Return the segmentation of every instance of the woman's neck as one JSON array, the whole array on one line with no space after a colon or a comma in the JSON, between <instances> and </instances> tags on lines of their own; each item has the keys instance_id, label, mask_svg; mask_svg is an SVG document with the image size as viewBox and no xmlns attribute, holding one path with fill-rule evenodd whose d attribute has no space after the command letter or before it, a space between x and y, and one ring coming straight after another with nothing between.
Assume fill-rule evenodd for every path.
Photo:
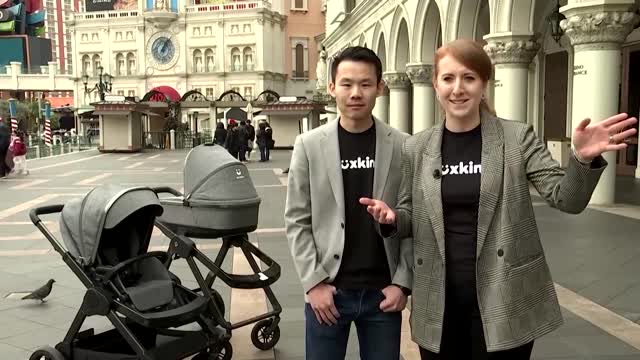
<instances>
[{"instance_id":1,"label":"woman's neck","mask_svg":"<svg viewBox=\"0 0 640 360\"><path fill-rule=\"evenodd\" d=\"M462 118L446 115L445 116L445 128L450 131L456 133L466 132L472 130L477 127L480 123L480 111L471 116Z\"/></svg>"}]
</instances>

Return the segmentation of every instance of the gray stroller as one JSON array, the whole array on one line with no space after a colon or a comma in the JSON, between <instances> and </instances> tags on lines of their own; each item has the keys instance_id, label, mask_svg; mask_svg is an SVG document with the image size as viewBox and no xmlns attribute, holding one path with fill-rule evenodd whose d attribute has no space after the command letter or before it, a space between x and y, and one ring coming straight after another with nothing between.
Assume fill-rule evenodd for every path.
<instances>
[{"instance_id":1,"label":"gray stroller","mask_svg":"<svg viewBox=\"0 0 640 360\"><path fill-rule=\"evenodd\" d=\"M36 350L29 359L66 360L135 359L154 360L182 359L195 355L194 359L231 359L230 331L220 326L224 312L207 288L196 292L181 285L179 280L167 270L172 256L163 251L148 251L155 218L164 212L156 193L148 188L124 188L112 185L96 187L83 198L71 201L64 205L46 206L34 209L30 213L31 220L45 236L70 268L87 288L82 304L63 341L54 348L48 346ZM98 334L92 329L81 331L82 325L88 316L105 316L115 328ZM41 220L40 215L61 213L60 226L65 247L59 243Z\"/></svg>"},{"instance_id":2,"label":"gray stroller","mask_svg":"<svg viewBox=\"0 0 640 360\"><path fill-rule=\"evenodd\" d=\"M264 351L273 348L280 338L279 320L282 309L270 287L280 276L280 267L277 263L249 241L247 234L257 229L260 200L246 166L230 155L226 149L218 145L207 144L194 147L187 156L184 167L184 195L174 189L166 187L154 189L159 194L171 194L171 196L159 198L165 212L157 219L156 226L168 237L173 240L168 251L169 263L173 259L185 258L194 274L199 287L191 290L197 293L210 293L220 309L225 309L221 297L211 286L217 277L231 288L250 289L263 289L271 307L269 312L232 324L223 319L219 324L229 331L254 323L251 335L253 346ZM221 267L226 256L234 248L240 248L254 273L249 275L239 275L226 273ZM214 262L197 249L190 237L205 239L219 239L223 242ZM195 259L209 269L206 280L200 273ZM256 263L256 257L265 265L263 269Z\"/></svg>"}]
</instances>

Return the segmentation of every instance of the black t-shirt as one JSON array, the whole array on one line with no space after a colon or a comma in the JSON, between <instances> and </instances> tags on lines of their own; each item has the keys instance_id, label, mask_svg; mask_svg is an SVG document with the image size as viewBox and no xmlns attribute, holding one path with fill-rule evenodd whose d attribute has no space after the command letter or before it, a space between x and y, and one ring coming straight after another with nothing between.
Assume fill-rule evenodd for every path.
<instances>
[{"instance_id":1,"label":"black t-shirt","mask_svg":"<svg viewBox=\"0 0 640 360\"><path fill-rule=\"evenodd\" d=\"M445 231L446 279L446 300L448 304L455 305L456 309L468 309L477 312L475 269L476 265L477 224L481 177L481 155L482 149L481 126L477 127L471 131L459 133L450 132L445 128L442 141L442 185L441 189Z\"/></svg>"},{"instance_id":2,"label":"black t-shirt","mask_svg":"<svg viewBox=\"0 0 640 360\"><path fill-rule=\"evenodd\" d=\"M350 133L339 125L338 135L344 192L345 214L345 243L340 268L333 283L337 288L358 289L382 288L389 285L391 281L383 240L375 230L374 221L364 205L358 203L361 197L372 197L375 166L375 148L376 142L375 125L361 133Z\"/></svg>"}]
</instances>

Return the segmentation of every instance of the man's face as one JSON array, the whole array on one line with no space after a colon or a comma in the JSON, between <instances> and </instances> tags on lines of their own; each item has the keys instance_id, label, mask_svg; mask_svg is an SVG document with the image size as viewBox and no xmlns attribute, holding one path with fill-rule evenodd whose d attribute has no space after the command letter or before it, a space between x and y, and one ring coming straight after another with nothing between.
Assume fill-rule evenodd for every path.
<instances>
[{"instance_id":1,"label":"man's face","mask_svg":"<svg viewBox=\"0 0 640 360\"><path fill-rule=\"evenodd\" d=\"M376 97L381 94L384 88L384 82L377 82L376 69L373 64L357 61L346 60L341 62L338 66L334 82L329 83L330 94L336 98L336 104L342 116L354 120L367 120L371 118L372 111L375 105Z\"/></svg>"}]
</instances>

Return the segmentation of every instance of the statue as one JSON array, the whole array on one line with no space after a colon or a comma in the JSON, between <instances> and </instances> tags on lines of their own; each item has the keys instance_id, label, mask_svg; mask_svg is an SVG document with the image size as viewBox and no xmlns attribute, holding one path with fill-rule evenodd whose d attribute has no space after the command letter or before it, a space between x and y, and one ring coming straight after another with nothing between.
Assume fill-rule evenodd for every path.
<instances>
[{"instance_id":1,"label":"statue","mask_svg":"<svg viewBox=\"0 0 640 360\"><path fill-rule=\"evenodd\" d=\"M168 4L168 0L156 0L155 3L155 9L158 10L169 10Z\"/></svg>"},{"instance_id":2,"label":"statue","mask_svg":"<svg viewBox=\"0 0 640 360\"><path fill-rule=\"evenodd\" d=\"M316 67L316 88L319 92L323 92L326 90L327 74L327 67L326 63L327 57L327 53L324 46L319 54L319 58Z\"/></svg>"}]
</instances>

